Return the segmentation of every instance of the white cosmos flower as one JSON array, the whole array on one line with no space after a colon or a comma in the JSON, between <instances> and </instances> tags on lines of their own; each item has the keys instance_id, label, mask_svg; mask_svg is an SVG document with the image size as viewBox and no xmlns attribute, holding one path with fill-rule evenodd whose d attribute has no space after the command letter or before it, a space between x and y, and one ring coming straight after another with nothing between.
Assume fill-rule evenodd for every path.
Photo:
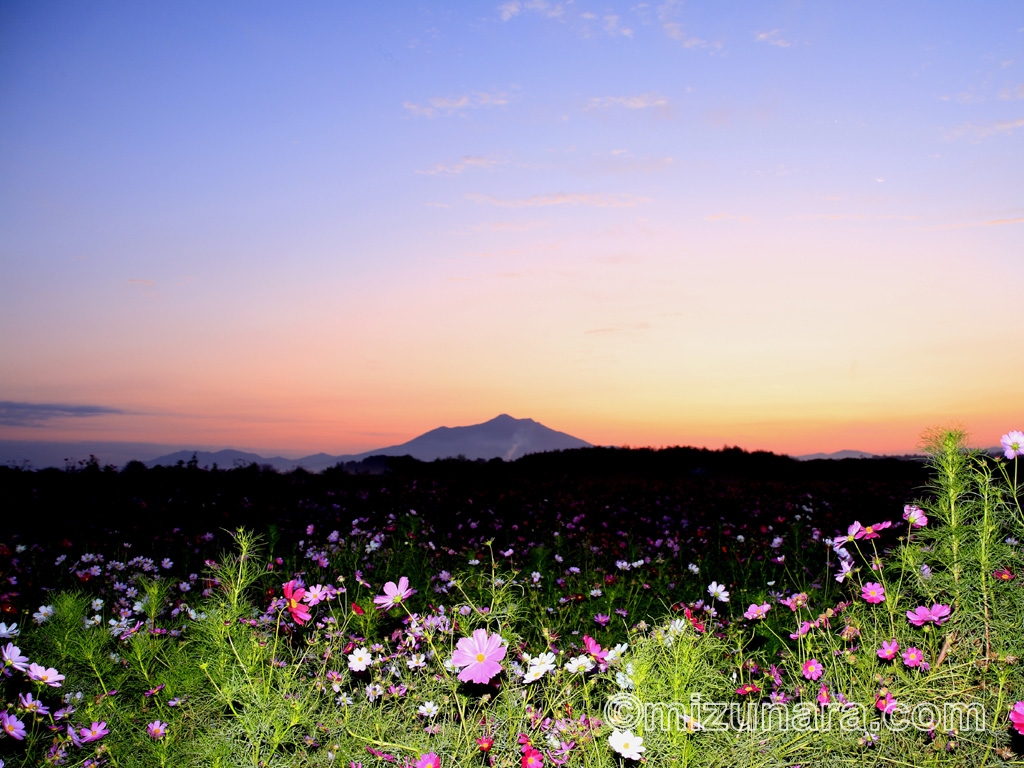
<instances>
[{"instance_id":1,"label":"white cosmos flower","mask_svg":"<svg viewBox=\"0 0 1024 768\"><path fill-rule=\"evenodd\" d=\"M643 744L642 737L634 735L631 730L622 731L615 729L609 737L609 746L620 755L625 758L635 760L640 760L642 755L646 748Z\"/></svg>"},{"instance_id":2,"label":"white cosmos flower","mask_svg":"<svg viewBox=\"0 0 1024 768\"><path fill-rule=\"evenodd\" d=\"M372 656L366 648L361 647L356 649L353 653L348 656L348 665L350 670L356 672L364 671L372 662Z\"/></svg>"},{"instance_id":3,"label":"white cosmos flower","mask_svg":"<svg viewBox=\"0 0 1024 768\"><path fill-rule=\"evenodd\" d=\"M708 587L708 594L714 598L722 602L728 602L730 593L726 591L723 585L719 585L715 580Z\"/></svg>"}]
</instances>

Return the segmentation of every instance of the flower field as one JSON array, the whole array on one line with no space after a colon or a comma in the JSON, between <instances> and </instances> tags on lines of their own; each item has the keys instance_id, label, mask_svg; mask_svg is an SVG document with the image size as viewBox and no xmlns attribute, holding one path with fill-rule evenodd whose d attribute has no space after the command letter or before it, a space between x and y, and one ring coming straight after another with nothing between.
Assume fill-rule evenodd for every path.
<instances>
[{"instance_id":1,"label":"flower field","mask_svg":"<svg viewBox=\"0 0 1024 768\"><path fill-rule=\"evenodd\" d=\"M945 430L928 436L929 461L797 462L739 451L589 449L502 462L392 462L384 473L279 474L257 467L100 468L96 463L60 471L0 470L0 670L0 766L540 766L1024 766L1024 523L1018 474L1024 434L1010 431L997 458L967 448L964 434Z\"/></svg>"}]
</instances>

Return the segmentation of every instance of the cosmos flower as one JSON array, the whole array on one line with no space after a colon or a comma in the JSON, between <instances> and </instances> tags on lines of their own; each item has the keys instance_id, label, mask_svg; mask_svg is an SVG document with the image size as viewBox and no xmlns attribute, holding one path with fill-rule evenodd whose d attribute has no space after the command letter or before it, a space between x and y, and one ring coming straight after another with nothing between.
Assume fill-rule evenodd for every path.
<instances>
[{"instance_id":1,"label":"cosmos flower","mask_svg":"<svg viewBox=\"0 0 1024 768\"><path fill-rule=\"evenodd\" d=\"M457 678L464 682L487 683L503 669L499 662L505 657L506 651L502 637L496 633L489 635L485 629L476 629L471 637L460 639L452 656L452 665L462 669Z\"/></svg>"},{"instance_id":2,"label":"cosmos flower","mask_svg":"<svg viewBox=\"0 0 1024 768\"><path fill-rule=\"evenodd\" d=\"M720 585L714 580L707 588L708 594L712 597L722 602L729 602L729 592L725 590L724 585Z\"/></svg>"},{"instance_id":3,"label":"cosmos flower","mask_svg":"<svg viewBox=\"0 0 1024 768\"><path fill-rule=\"evenodd\" d=\"M1006 459L1011 460L1018 456L1024 456L1024 432L1014 430L1008 433L1001 438L1001 444L1003 448Z\"/></svg>"},{"instance_id":4,"label":"cosmos flower","mask_svg":"<svg viewBox=\"0 0 1024 768\"><path fill-rule=\"evenodd\" d=\"M306 593L305 589L299 586L297 580L291 580L283 585L283 592L286 602L286 607L289 611L295 623L301 625L310 619L311 615L308 607L301 602Z\"/></svg>"},{"instance_id":5,"label":"cosmos flower","mask_svg":"<svg viewBox=\"0 0 1024 768\"><path fill-rule=\"evenodd\" d=\"M631 730L622 731L615 729L609 737L609 746L617 753L625 759L640 760L646 748L643 744L642 737L634 735Z\"/></svg>"},{"instance_id":6,"label":"cosmos flower","mask_svg":"<svg viewBox=\"0 0 1024 768\"><path fill-rule=\"evenodd\" d=\"M745 618L752 620L764 619L771 606L767 603L759 605L752 603L744 614Z\"/></svg>"},{"instance_id":7,"label":"cosmos flower","mask_svg":"<svg viewBox=\"0 0 1024 768\"><path fill-rule=\"evenodd\" d=\"M867 602L873 604L877 604L885 601L885 596L884 587L880 584L872 582L865 584L862 588L862 598Z\"/></svg>"},{"instance_id":8,"label":"cosmos flower","mask_svg":"<svg viewBox=\"0 0 1024 768\"><path fill-rule=\"evenodd\" d=\"M437 754L430 752L421 756L414 765L414 768L439 768L440 764L440 760Z\"/></svg>"},{"instance_id":9,"label":"cosmos flower","mask_svg":"<svg viewBox=\"0 0 1024 768\"><path fill-rule=\"evenodd\" d=\"M167 733L168 724L159 720L155 720L147 725L147 734L155 740L161 740Z\"/></svg>"},{"instance_id":10,"label":"cosmos flower","mask_svg":"<svg viewBox=\"0 0 1024 768\"><path fill-rule=\"evenodd\" d=\"M26 734L26 729L23 722L13 715L5 711L0 711L0 732L16 740L22 741Z\"/></svg>"},{"instance_id":11,"label":"cosmos flower","mask_svg":"<svg viewBox=\"0 0 1024 768\"><path fill-rule=\"evenodd\" d=\"M805 678L816 682L823 674L823 667L818 660L813 658L804 662L802 666L802 673Z\"/></svg>"},{"instance_id":12,"label":"cosmos flower","mask_svg":"<svg viewBox=\"0 0 1024 768\"><path fill-rule=\"evenodd\" d=\"M888 641L883 641L881 646L877 651L877 656L882 659L889 660L894 659L899 650L899 648L896 638Z\"/></svg>"},{"instance_id":13,"label":"cosmos flower","mask_svg":"<svg viewBox=\"0 0 1024 768\"><path fill-rule=\"evenodd\" d=\"M83 728L79 729L80 738L83 744L97 741L109 734L109 730L105 721L97 722L95 720L89 728Z\"/></svg>"},{"instance_id":14,"label":"cosmos flower","mask_svg":"<svg viewBox=\"0 0 1024 768\"><path fill-rule=\"evenodd\" d=\"M1009 716L1010 721L1019 734L1024 735L1024 701L1017 701L1013 706Z\"/></svg>"},{"instance_id":15,"label":"cosmos flower","mask_svg":"<svg viewBox=\"0 0 1024 768\"><path fill-rule=\"evenodd\" d=\"M415 594L416 590L409 588L409 582L407 577L401 576L397 584L392 581L385 583L383 590L385 593L374 598L374 602L378 607L379 610L387 610L394 606L399 604L412 595Z\"/></svg>"},{"instance_id":16,"label":"cosmos flower","mask_svg":"<svg viewBox=\"0 0 1024 768\"><path fill-rule=\"evenodd\" d=\"M28 666L27 673L30 679L42 682L51 687L60 687L65 677L53 668L45 668L37 664L33 663Z\"/></svg>"},{"instance_id":17,"label":"cosmos flower","mask_svg":"<svg viewBox=\"0 0 1024 768\"><path fill-rule=\"evenodd\" d=\"M920 508L915 505L906 505L904 508L903 519L907 520L915 528L923 527L927 524L928 519L924 512Z\"/></svg>"},{"instance_id":18,"label":"cosmos flower","mask_svg":"<svg viewBox=\"0 0 1024 768\"><path fill-rule=\"evenodd\" d=\"M903 660L906 666L913 668L920 666L923 661L923 654L917 647L911 647L902 653Z\"/></svg>"}]
</instances>

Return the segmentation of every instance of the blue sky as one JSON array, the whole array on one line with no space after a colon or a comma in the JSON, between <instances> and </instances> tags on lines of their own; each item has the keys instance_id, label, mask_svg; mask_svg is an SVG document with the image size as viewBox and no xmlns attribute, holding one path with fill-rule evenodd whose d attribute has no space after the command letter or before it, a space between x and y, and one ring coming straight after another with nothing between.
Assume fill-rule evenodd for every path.
<instances>
[{"instance_id":1,"label":"blue sky","mask_svg":"<svg viewBox=\"0 0 1024 768\"><path fill-rule=\"evenodd\" d=\"M963 422L987 445L1020 420L1021 326L1012 319L1024 284L1024 151L1024 7L1017 3L720 3L288 4L10 3L0 9L0 167L0 401L99 409L90 414L1 429L9 439L115 439L293 450L357 451L401 441L441 424L479 423L501 412L532 418L595 443L739 445L778 450L907 450L935 423Z\"/></svg>"}]
</instances>

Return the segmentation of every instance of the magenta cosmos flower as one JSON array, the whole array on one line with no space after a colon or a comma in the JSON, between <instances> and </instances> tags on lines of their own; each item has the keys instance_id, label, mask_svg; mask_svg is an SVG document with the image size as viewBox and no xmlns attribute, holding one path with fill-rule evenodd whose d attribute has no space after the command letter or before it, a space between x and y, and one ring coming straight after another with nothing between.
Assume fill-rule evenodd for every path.
<instances>
[{"instance_id":1,"label":"magenta cosmos flower","mask_svg":"<svg viewBox=\"0 0 1024 768\"><path fill-rule=\"evenodd\" d=\"M805 678L816 682L823 674L823 666L819 663L817 659L810 659L802 664L802 673Z\"/></svg>"},{"instance_id":2,"label":"magenta cosmos flower","mask_svg":"<svg viewBox=\"0 0 1024 768\"><path fill-rule=\"evenodd\" d=\"M920 606L906 613L907 617L911 624L920 627L929 622L933 622L936 626L940 626L949 616L950 612L950 606L941 604L933 604L931 608Z\"/></svg>"},{"instance_id":3,"label":"magenta cosmos flower","mask_svg":"<svg viewBox=\"0 0 1024 768\"><path fill-rule=\"evenodd\" d=\"M168 724L159 720L147 724L147 734L155 740L160 740L167 734Z\"/></svg>"},{"instance_id":4,"label":"magenta cosmos flower","mask_svg":"<svg viewBox=\"0 0 1024 768\"><path fill-rule=\"evenodd\" d=\"M880 648L876 651L879 658L887 660L893 660L900 649L896 638L888 641L883 641Z\"/></svg>"},{"instance_id":5,"label":"magenta cosmos flower","mask_svg":"<svg viewBox=\"0 0 1024 768\"><path fill-rule=\"evenodd\" d=\"M437 754L430 752L421 756L414 765L414 768L439 768L440 764L440 760Z\"/></svg>"},{"instance_id":6,"label":"magenta cosmos flower","mask_svg":"<svg viewBox=\"0 0 1024 768\"><path fill-rule=\"evenodd\" d=\"M902 655L903 659L906 666L911 668L920 667L924 659L922 651L915 647L909 647Z\"/></svg>"},{"instance_id":7,"label":"magenta cosmos flower","mask_svg":"<svg viewBox=\"0 0 1024 768\"><path fill-rule=\"evenodd\" d=\"M452 664L456 667L463 668L457 678L464 682L486 683L503 670L498 662L505 657L507 651L499 634L489 634L485 629L476 629L471 637L460 639L452 657Z\"/></svg>"},{"instance_id":8,"label":"magenta cosmos flower","mask_svg":"<svg viewBox=\"0 0 1024 768\"><path fill-rule=\"evenodd\" d=\"M885 601L885 596L884 587L880 584L874 582L865 584L862 588L862 598L867 602L873 604L877 604Z\"/></svg>"},{"instance_id":9,"label":"magenta cosmos flower","mask_svg":"<svg viewBox=\"0 0 1024 768\"><path fill-rule=\"evenodd\" d=\"M1024 432L1014 430L1008 433L1001 438L1001 444L1004 450L1005 457L1009 460L1013 459L1018 456L1024 456Z\"/></svg>"},{"instance_id":10,"label":"magenta cosmos flower","mask_svg":"<svg viewBox=\"0 0 1024 768\"><path fill-rule=\"evenodd\" d=\"M306 593L305 589L299 586L297 581L291 580L283 585L283 592L286 602L286 606L296 624L301 625L310 619L311 615L309 609L301 602Z\"/></svg>"},{"instance_id":11,"label":"magenta cosmos flower","mask_svg":"<svg viewBox=\"0 0 1024 768\"><path fill-rule=\"evenodd\" d=\"M1024 735L1024 701L1017 701L1014 705L1009 715L1009 718L1015 729L1019 734Z\"/></svg>"},{"instance_id":12,"label":"magenta cosmos flower","mask_svg":"<svg viewBox=\"0 0 1024 768\"><path fill-rule=\"evenodd\" d=\"M386 582L383 589L384 594L374 598L374 603L378 605L379 610L387 610L396 605L398 605L415 593L416 590L409 588L409 581L407 577L401 576L397 584L392 581Z\"/></svg>"}]
</instances>

